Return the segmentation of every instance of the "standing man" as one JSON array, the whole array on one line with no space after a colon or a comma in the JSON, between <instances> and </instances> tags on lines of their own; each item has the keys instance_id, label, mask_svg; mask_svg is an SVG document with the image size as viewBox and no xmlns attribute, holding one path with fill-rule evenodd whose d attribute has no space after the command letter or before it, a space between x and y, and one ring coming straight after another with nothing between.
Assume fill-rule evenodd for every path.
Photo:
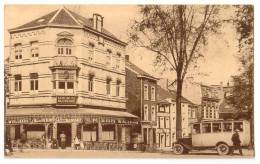
<instances>
[{"instance_id":1,"label":"standing man","mask_svg":"<svg viewBox=\"0 0 260 164\"><path fill-rule=\"evenodd\" d=\"M66 147L66 134L65 136L64 131L62 131L60 135L61 147L63 149L67 148Z\"/></svg>"},{"instance_id":2,"label":"standing man","mask_svg":"<svg viewBox=\"0 0 260 164\"><path fill-rule=\"evenodd\" d=\"M19 151L23 152L23 150L27 141L27 137L26 132L25 130L22 130L20 142L21 142L21 150Z\"/></svg>"},{"instance_id":3,"label":"standing man","mask_svg":"<svg viewBox=\"0 0 260 164\"><path fill-rule=\"evenodd\" d=\"M240 154L240 155L244 155L242 153L241 144L240 146L241 142L239 134L239 130L237 129L236 129L234 134L233 134L231 139L233 143L233 148L232 153L233 155L234 150L238 149Z\"/></svg>"}]
</instances>

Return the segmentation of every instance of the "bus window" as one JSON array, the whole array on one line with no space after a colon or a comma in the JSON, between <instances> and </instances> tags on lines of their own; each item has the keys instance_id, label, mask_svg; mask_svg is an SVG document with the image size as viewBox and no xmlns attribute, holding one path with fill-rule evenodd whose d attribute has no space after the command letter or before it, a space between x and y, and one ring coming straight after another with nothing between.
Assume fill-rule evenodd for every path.
<instances>
[{"instance_id":1,"label":"bus window","mask_svg":"<svg viewBox=\"0 0 260 164\"><path fill-rule=\"evenodd\" d=\"M232 123L223 123L223 132L231 132L232 130Z\"/></svg>"},{"instance_id":2,"label":"bus window","mask_svg":"<svg viewBox=\"0 0 260 164\"><path fill-rule=\"evenodd\" d=\"M234 130L238 129L241 133L243 130L243 122L234 122Z\"/></svg>"},{"instance_id":3,"label":"bus window","mask_svg":"<svg viewBox=\"0 0 260 164\"><path fill-rule=\"evenodd\" d=\"M211 131L211 123L203 123L202 126L202 133L210 133Z\"/></svg>"},{"instance_id":4,"label":"bus window","mask_svg":"<svg viewBox=\"0 0 260 164\"><path fill-rule=\"evenodd\" d=\"M193 134L197 134L200 133L200 124L194 124L193 127Z\"/></svg>"},{"instance_id":5,"label":"bus window","mask_svg":"<svg viewBox=\"0 0 260 164\"><path fill-rule=\"evenodd\" d=\"M213 132L221 132L221 123L214 123L213 122L212 127Z\"/></svg>"}]
</instances>

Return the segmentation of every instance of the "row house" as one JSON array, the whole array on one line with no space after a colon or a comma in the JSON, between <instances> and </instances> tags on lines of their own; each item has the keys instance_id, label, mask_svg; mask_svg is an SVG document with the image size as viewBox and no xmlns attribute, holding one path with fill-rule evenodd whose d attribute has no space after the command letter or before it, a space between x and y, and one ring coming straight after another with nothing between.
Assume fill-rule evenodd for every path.
<instances>
[{"instance_id":1,"label":"row house","mask_svg":"<svg viewBox=\"0 0 260 164\"><path fill-rule=\"evenodd\" d=\"M125 49L127 44L121 41L104 28L104 17L98 14L93 14L93 18L86 18L63 7L30 22L15 28L9 30L10 36L10 47L9 70L11 75L9 79L9 88L10 92L9 103L6 114L6 122L7 132L11 139L16 140L20 138L21 131L26 131L28 139L40 138L44 133L49 138L55 138L59 140L60 133L64 131L67 137L66 145L70 146L74 137L78 136L82 141L119 143L126 144L130 143L131 139L130 131L137 123L137 116L133 115L126 111L126 100L125 89L126 85L125 56Z\"/></svg>"},{"instance_id":2,"label":"row house","mask_svg":"<svg viewBox=\"0 0 260 164\"><path fill-rule=\"evenodd\" d=\"M157 101L157 81L158 79L147 73L131 62L129 60L129 56L126 56L126 92L127 100L126 105L128 112L132 113L140 118L139 127L135 129L132 134L136 137L139 143L141 142L150 147L154 146L155 140L156 125L157 119L156 115Z\"/></svg>"},{"instance_id":3,"label":"row house","mask_svg":"<svg viewBox=\"0 0 260 164\"><path fill-rule=\"evenodd\" d=\"M171 150L172 146L172 145L176 140L176 92L172 90L165 89L159 86L157 86L158 97L157 118L157 119L156 142L160 149L167 149ZM194 104L185 98L183 96L181 100L182 120L182 137L186 138L191 136L191 124L198 121L197 118L197 114L198 106Z\"/></svg>"}]
</instances>

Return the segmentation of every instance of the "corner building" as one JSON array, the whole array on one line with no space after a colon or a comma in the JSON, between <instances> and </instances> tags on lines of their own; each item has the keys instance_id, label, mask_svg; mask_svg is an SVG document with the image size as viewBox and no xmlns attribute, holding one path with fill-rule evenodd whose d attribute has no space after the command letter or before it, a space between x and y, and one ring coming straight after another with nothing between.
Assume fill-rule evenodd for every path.
<instances>
[{"instance_id":1,"label":"corner building","mask_svg":"<svg viewBox=\"0 0 260 164\"><path fill-rule=\"evenodd\" d=\"M93 18L86 18L65 8L61 8L57 10L21 26L9 30L10 36L10 77L9 81L10 93L10 99L6 114L6 122L7 132L12 140L18 140L23 129L27 134L28 140L38 138L45 134L50 138L55 138L59 140L60 133L64 131L67 137L66 145L71 146L74 137L77 136L84 142L105 142L125 145L130 144L131 140L130 129L137 124L137 117L127 112L126 111L125 82L125 50L126 44L118 39L112 34L103 28L104 21L104 17L98 14L93 14Z\"/></svg>"}]
</instances>

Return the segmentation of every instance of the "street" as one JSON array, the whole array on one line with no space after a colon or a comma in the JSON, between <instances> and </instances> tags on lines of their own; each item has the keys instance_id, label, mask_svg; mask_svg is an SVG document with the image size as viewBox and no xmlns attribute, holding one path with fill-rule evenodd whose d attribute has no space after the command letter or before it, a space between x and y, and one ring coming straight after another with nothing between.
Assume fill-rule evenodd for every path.
<instances>
[{"instance_id":1,"label":"street","mask_svg":"<svg viewBox=\"0 0 260 164\"><path fill-rule=\"evenodd\" d=\"M147 152L125 151L109 151L79 150L66 149L64 150L56 150L52 149L48 150L39 150L27 149L22 152L18 152L18 151L12 153L14 154L5 157L8 158L241 158L241 157L236 150L235 155L220 156L213 150L193 151L191 152L187 155L176 155L169 151L167 152ZM252 158L254 154L253 150L243 149L243 154L242 158Z\"/></svg>"}]
</instances>

